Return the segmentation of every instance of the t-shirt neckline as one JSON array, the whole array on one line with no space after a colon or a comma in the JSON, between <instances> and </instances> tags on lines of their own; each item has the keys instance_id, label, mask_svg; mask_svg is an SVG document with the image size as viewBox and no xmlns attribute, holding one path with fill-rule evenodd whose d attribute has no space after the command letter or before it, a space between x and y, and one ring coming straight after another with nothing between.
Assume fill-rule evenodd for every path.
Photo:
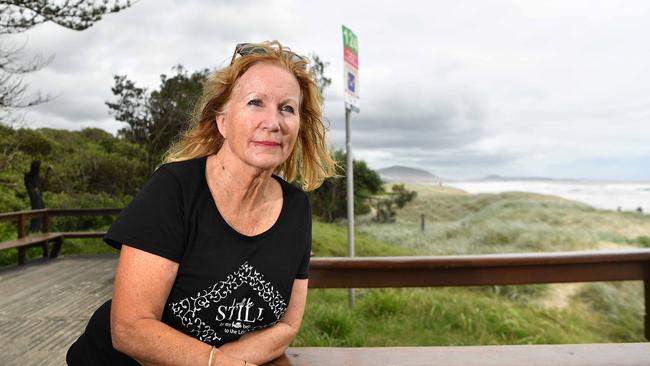
<instances>
[{"instance_id":1,"label":"t-shirt neckline","mask_svg":"<svg viewBox=\"0 0 650 366\"><path fill-rule=\"evenodd\" d=\"M202 186L207 194L211 206L219 222L233 235L245 241L254 241L262 239L275 231L286 214L287 202L287 194L285 186L281 178L272 173L272 177L277 180L281 187L282 193L282 207L279 216L271 227L265 231L252 236L246 235L238 231L229 224L222 215L218 208L213 196L212 195L208 184L206 171L207 159L209 154L201 159L202 182Z\"/></svg>"}]
</instances>

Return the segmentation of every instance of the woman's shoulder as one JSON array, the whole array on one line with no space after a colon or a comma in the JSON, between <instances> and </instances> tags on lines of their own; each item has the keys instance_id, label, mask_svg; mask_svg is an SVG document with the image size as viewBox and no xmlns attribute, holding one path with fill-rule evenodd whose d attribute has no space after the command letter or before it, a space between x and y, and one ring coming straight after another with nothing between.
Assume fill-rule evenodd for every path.
<instances>
[{"instance_id":1,"label":"woman's shoulder","mask_svg":"<svg viewBox=\"0 0 650 366\"><path fill-rule=\"evenodd\" d=\"M179 161L169 162L160 165L158 169L168 172L181 182L185 182L194 181L204 176L202 173L204 168L206 156Z\"/></svg>"}]
</instances>

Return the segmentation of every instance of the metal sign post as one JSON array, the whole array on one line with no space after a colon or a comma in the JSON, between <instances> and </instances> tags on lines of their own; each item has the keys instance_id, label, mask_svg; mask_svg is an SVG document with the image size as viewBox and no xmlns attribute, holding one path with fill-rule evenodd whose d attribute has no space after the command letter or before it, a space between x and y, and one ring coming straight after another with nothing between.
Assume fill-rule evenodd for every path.
<instances>
[{"instance_id":1,"label":"metal sign post","mask_svg":"<svg viewBox=\"0 0 650 366\"><path fill-rule=\"evenodd\" d=\"M350 121L351 109L346 107L345 111L346 119L346 152L347 156L346 161L347 205L348 231L348 257L355 257L354 251L355 247L354 238L354 205L353 182L353 165L350 126ZM353 307L355 303L355 299L354 288L349 288L349 303L350 307Z\"/></svg>"},{"instance_id":2,"label":"metal sign post","mask_svg":"<svg viewBox=\"0 0 650 366\"><path fill-rule=\"evenodd\" d=\"M344 52L344 73L345 105L346 127L346 172L347 194L348 241L348 257L354 257L354 203L353 180L353 165L351 135L351 122L350 124L351 111L359 112L359 81L358 58L358 41L357 37L351 30L342 25ZM349 288L349 305L353 308L355 301L354 288Z\"/></svg>"}]
</instances>

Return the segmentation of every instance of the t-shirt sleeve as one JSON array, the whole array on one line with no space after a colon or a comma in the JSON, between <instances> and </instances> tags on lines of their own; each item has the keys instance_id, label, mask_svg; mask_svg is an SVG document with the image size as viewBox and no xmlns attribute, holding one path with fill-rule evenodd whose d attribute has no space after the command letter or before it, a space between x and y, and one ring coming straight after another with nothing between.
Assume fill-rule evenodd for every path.
<instances>
[{"instance_id":1,"label":"t-shirt sleeve","mask_svg":"<svg viewBox=\"0 0 650 366\"><path fill-rule=\"evenodd\" d=\"M155 171L144 186L121 212L104 237L104 242L119 250L123 244L169 259L177 263L181 261L184 251L184 245L183 240L184 236L182 192L181 187L176 177L163 166Z\"/></svg>"},{"instance_id":2,"label":"t-shirt sleeve","mask_svg":"<svg viewBox=\"0 0 650 366\"><path fill-rule=\"evenodd\" d=\"M305 251L298 271L295 277L297 279L307 279L309 275L309 266L311 253L312 233L312 220L311 207L308 200L308 205L306 221L307 228L306 232L305 243L306 251Z\"/></svg>"}]
</instances>

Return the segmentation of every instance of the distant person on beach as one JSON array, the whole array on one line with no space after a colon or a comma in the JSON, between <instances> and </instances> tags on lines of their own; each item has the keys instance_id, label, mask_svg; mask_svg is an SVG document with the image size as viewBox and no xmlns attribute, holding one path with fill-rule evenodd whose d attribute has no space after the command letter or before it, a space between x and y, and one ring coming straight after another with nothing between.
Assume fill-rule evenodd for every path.
<instances>
[{"instance_id":1,"label":"distant person on beach","mask_svg":"<svg viewBox=\"0 0 650 366\"><path fill-rule=\"evenodd\" d=\"M308 68L307 60L277 42L237 45L229 66L217 71L206 82L191 125L165 155L164 162L114 222L104 239L110 245L121 250L117 266L112 299L103 304L92 316L84 332L69 349L66 360L69 365L165 365L251 366L265 363L282 355L299 330L306 302L311 243L311 208L304 190L314 189L334 173L334 164L328 149L322 117L322 98ZM302 189L290 183L299 176Z\"/></svg>"}]
</instances>

